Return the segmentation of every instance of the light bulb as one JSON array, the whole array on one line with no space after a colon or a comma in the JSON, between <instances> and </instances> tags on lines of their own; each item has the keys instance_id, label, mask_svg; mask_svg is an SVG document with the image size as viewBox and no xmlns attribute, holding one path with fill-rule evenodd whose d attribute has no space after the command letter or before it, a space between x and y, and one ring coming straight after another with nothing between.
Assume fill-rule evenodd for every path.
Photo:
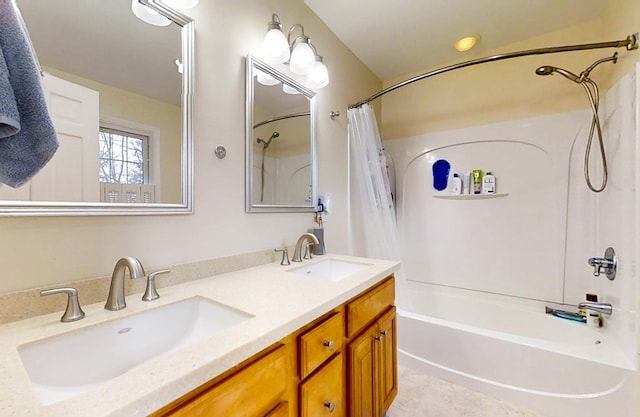
<instances>
[{"instance_id":1,"label":"light bulb","mask_svg":"<svg viewBox=\"0 0 640 417\"><path fill-rule=\"evenodd\" d=\"M272 76L262 71L258 70L257 69L257 74L256 78L259 83L266 86L270 86L279 84L280 81L275 78Z\"/></svg>"},{"instance_id":2,"label":"light bulb","mask_svg":"<svg viewBox=\"0 0 640 417\"><path fill-rule=\"evenodd\" d=\"M283 83L283 92L289 94L300 94L300 92L298 90L291 86Z\"/></svg>"},{"instance_id":3,"label":"light bulb","mask_svg":"<svg viewBox=\"0 0 640 417\"><path fill-rule=\"evenodd\" d=\"M294 48L291 54L290 65L291 71L296 74L307 74L310 70L315 61L315 54L308 43L308 37L299 42L294 43Z\"/></svg>"},{"instance_id":4,"label":"light bulb","mask_svg":"<svg viewBox=\"0 0 640 417\"><path fill-rule=\"evenodd\" d=\"M143 5L136 0L132 0L131 7L133 13L140 19L147 23L157 26L166 26L171 24L171 21L165 17L161 15L156 11L148 7Z\"/></svg>"},{"instance_id":5,"label":"light bulb","mask_svg":"<svg viewBox=\"0 0 640 417\"><path fill-rule=\"evenodd\" d=\"M306 81L309 86L314 89L320 89L328 85L329 81L329 76L327 67L323 64L321 56L316 56L315 59L316 60L312 67L310 72L306 76Z\"/></svg>"},{"instance_id":6,"label":"light bulb","mask_svg":"<svg viewBox=\"0 0 640 417\"><path fill-rule=\"evenodd\" d=\"M267 33L263 42L263 52L265 61L271 64L279 64L284 63L289 59L290 55L289 46L286 38L280 29L272 28Z\"/></svg>"}]
</instances>

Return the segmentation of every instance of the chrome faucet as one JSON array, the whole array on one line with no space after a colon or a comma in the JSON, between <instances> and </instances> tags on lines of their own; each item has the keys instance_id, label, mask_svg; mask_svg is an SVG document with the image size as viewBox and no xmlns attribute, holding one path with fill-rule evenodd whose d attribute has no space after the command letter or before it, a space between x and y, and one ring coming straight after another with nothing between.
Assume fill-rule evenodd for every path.
<instances>
[{"instance_id":1,"label":"chrome faucet","mask_svg":"<svg viewBox=\"0 0 640 417\"><path fill-rule=\"evenodd\" d=\"M126 268L128 268L132 279L145 276L144 270L139 260L134 257L125 257L118 260L114 268L112 275L108 297L105 305L105 309L115 311L126 308L124 282L124 273Z\"/></svg>"},{"instance_id":2,"label":"chrome faucet","mask_svg":"<svg viewBox=\"0 0 640 417\"><path fill-rule=\"evenodd\" d=\"M594 311L608 315L612 315L612 305L607 303L589 302L581 302L578 304L578 308L581 309Z\"/></svg>"},{"instance_id":3,"label":"chrome faucet","mask_svg":"<svg viewBox=\"0 0 640 417\"><path fill-rule=\"evenodd\" d=\"M295 262L302 262L302 255L303 245L305 241L310 241L314 244L319 245L319 241L316 236L312 233L305 233L301 235L296 244L292 261Z\"/></svg>"}]
</instances>

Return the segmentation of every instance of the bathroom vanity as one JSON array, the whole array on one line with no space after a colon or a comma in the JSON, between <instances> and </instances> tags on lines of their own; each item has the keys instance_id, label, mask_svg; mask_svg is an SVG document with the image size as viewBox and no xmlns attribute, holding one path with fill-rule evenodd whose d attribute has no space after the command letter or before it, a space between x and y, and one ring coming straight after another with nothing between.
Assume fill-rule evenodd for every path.
<instances>
[{"instance_id":1,"label":"bathroom vanity","mask_svg":"<svg viewBox=\"0 0 640 417\"><path fill-rule=\"evenodd\" d=\"M177 417L199 415L246 417L300 416L307 417L329 414L338 417L346 416L381 417L389 407L397 391L396 318L394 303L394 278L390 276L379 284L337 307L236 367L165 407L152 416Z\"/></svg>"},{"instance_id":2,"label":"bathroom vanity","mask_svg":"<svg viewBox=\"0 0 640 417\"><path fill-rule=\"evenodd\" d=\"M276 262L159 289L162 298L152 302L141 302L139 293L128 296L126 309L117 312L104 310L103 303L82 306L86 313L85 319L71 323L59 323L60 313L50 314L0 326L0 370L4 376L0 393L1 415L60 416L130 416L134 415L169 416L213 415L218 416L364 416L383 417L397 391L396 336L393 272L400 266L396 262L332 255L327 255L284 268ZM207 299L247 316L238 322L218 332L182 346L152 355L130 369L63 397L55 398L60 387L39 386L22 363L25 346L35 345L143 315L167 310L196 298L194 305L209 308ZM168 332L172 320L163 319ZM78 373L91 372L89 366ZM128 355L126 347L120 357Z\"/></svg>"}]
</instances>

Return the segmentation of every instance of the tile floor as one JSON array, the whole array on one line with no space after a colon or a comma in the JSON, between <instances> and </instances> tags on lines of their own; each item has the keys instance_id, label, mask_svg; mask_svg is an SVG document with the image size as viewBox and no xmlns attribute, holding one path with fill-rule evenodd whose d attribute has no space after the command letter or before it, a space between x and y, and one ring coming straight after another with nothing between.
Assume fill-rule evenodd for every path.
<instances>
[{"instance_id":1,"label":"tile floor","mask_svg":"<svg viewBox=\"0 0 640 417\"><path fill-rule=\"evenodd\" d=\"M399 382L399 392L388 413L388 417L546 417L529 410L523 409L486 395L405 367L399 366L398 372Z\"/></svg>"}]
</instances>

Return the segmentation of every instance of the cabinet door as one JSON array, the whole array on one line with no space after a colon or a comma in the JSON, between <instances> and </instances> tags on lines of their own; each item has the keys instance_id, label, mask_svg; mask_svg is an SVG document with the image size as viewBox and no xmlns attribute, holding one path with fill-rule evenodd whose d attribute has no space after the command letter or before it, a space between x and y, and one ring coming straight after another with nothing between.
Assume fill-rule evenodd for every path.
<instances>
[{"instance_id":1,"label":"cabinet door","mask_svg":"<svg viewBox=\"0 0 640 417\"><path fill-rule=\"evenodd\" d=\"M265 417L288 417L289 415L289 404L286 402L282 402L274 409L268 413Z\"/></svg>"},{"instance_id":2,"label":"cabinet door","mask_svg":"<svg viewBox=\"0 0 640 417\"><path fill-rule=\"evenodd\" d=\"M377 389L379 354L376 337L378 337L377 325L375 323L349 344L347 348L348 355L349 415L351 417L376 417L380 416L379 404Z\"/></svg>"},{"instance_id":3,"label":"cabinet door","mask_svg":"<svg viewBox=\"0 0 640 417\"><path fill-rule=\"evenodd\" d=\"M397 367L397 344L396 321L396 310L394 306L378 320L378 327L380 339L380 363L379 384L382 406L382 412L387 411L396 395L398 390Z\"/></svg>"},{"instance_id":4,"label":"cabinet door","mask_svg":"<svg viewBox=\"0 0 640 417\"><path fill-rule=\"evenodd\" d=\"M167 415L173 417L250 417L265 416L278 403L286 391L287 369L287 360L285 346L281 346L275 350L210 389Z\"/></svg>"}]
</instances>

